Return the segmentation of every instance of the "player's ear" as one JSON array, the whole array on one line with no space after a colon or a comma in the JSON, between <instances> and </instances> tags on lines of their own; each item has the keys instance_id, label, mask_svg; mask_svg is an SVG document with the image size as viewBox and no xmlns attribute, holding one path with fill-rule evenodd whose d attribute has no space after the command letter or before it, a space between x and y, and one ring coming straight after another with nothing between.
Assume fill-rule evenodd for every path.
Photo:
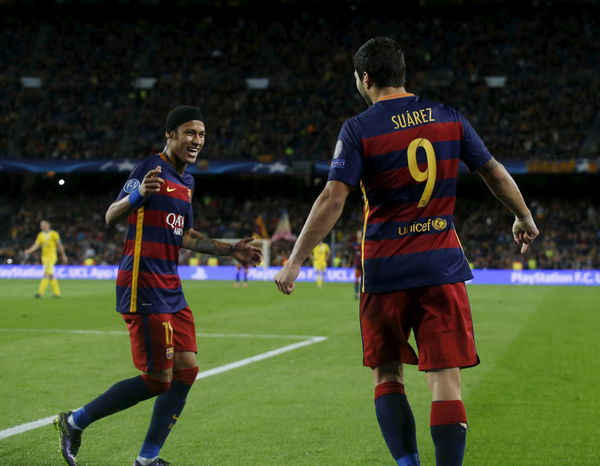
<instances>
[{"instance_id":1,"label":"player's ear","mask_svg":"<svg viewBox=\"0 0 600 466\"><path fill-rule=\"evenodd\" d=\"M175 136L175 131L173 130L169 131L166 131L165 134L166 139L173 139Z\"/></svg>"},{"instance_id":2,"label":"player's ear","mask_svg":"<svg viewBox=\"0 0 600 466\"><path fill-rule=\"evenodd\" d=\"M370 89L373 85L373 80L369 75L367 72L363 72L363 75L362 80L364 85L366 89Z\"/></svg>"}]
</instances>

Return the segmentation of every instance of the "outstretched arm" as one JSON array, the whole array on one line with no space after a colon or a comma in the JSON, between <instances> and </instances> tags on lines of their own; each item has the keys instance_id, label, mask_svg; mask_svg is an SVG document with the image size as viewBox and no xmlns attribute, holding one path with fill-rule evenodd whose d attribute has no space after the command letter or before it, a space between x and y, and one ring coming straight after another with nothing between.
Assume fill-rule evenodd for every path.
<instances>
[{"instance_id":1,"label":"outstretched arm","mask_svg":"<svg viewBox=\"0 0 600 466\"><path fill-rule=\"evenodd\" d=\"M251 237L245 238L234 244L213 239L206 236L193 229L189 229L184 232L182 239L182 247L198 252L212 255L225 256L231 256L242 262L246 262L254 266L259 264L262 260L262 250L259 248L250 244L255 239Z\"/></svg>"},{"instance_id":2,"label":"outstretched arm","mask_svg":"<svg viewBox=\"0 0 600 466\"><path fill-rule=\"evenodd\" d=\"M477 171L495 197L507 207L515 216L515 220L513 226L513 237L515 242L521 246L521 254L525 254L528 249L530 243L534 241L539 234L537 227L517 185L512 177L506 170L502 164L493 158Z\"/></svg>"},{"instance_id":3,"label":"outstretched arm","mask_svg":"<svg viewBox=\"0 0 600 466\"><path fill-rule=\"evenodd\" d=\"M274 280L279 290L286 295L294 291L294 282L298 275L302 264L311 253L312 249L329 233L341 215L347 197L351 190L350 186L338 181L329 181L314 203L303 228L297 240L287 263L275 276Z\"/></svg>"},{"instance_id":4,"label":"outstretched arm","mask_svg":"<svg viewBox=\"0 0 600 466\"><path fill-rule=\"evenodd\" d=\"M26 256L30 255L32 252L36 251L40 247L39 243L35 242L32 246L25 250L24 252Z\"/></svg>"}]
</instances>

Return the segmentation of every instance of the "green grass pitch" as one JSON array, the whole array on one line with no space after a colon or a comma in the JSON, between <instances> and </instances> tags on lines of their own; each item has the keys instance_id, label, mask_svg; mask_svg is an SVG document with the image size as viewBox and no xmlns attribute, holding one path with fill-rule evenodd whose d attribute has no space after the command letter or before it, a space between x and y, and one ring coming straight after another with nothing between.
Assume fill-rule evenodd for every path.
<instances>
[{"instance_id":1,"label":"green grass pitch","mask_svg":"<svg viewBox=\"0 0 600 466\"><path fill-rule=\"evenodd\" d=\"M320 291L313 283L300 283L292 296L279 295L272 283L252 282L248 288L233 289L232 282L184 282L185 294L195 314L199 336L199 358L201 372L303 341L300 336L323 336L328 339L198 380L188 398L187 406L160 455L178 466L219 465L394 465L379 431L373 408L373 393L369 370L362 367L358 309L351 284L326 284ZM524 287L469 285L481 366L463 371L463 393L470 424L464 465L600 465L599 428L600 386L600 289L592 287ZM121 379L135 375L124 325L114 309L114 283L110 281L61 281L62 299L33 299L39 282L32 280L4 280L0 282L0 353L2 381L0 385L0 431L54 415L57 411L79 407ZM84 434L79 459L83 465L130 465L138 452L148 424L152 404L150 400L91 425ZM0 439L0 462L4 465L63 465L57 450L57 437L51 424ZM430 399L424 376L413 367L406 367L405 384L417 424L422 465L434 465L428 422Z\"/></svg>"}]
</instances>

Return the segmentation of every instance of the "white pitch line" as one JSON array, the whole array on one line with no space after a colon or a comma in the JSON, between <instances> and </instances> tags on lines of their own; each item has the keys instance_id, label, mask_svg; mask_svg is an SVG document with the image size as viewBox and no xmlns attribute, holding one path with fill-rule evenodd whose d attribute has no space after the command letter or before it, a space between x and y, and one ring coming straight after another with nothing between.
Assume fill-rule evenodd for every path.
<instances>
[{"instance_id":1,"label":"white pitch line","mask_svg":"<svg viewBox=\"0 0 600 466\"><path fill-rule=\"evenodd\" d=\"M0 333L59 333L93 335L127 335L128 331L112 330L95 330L73 329L20 329L0 328ZM302 339L313 338L316 336L302 335L274 334L259 334L237 333L196 333L196 336L208 338L247 338L270 339Z\"/></svg>"},{"instance_id":2,"label":"white pitch line","mask_svg":"<svg viewBox=\"0 0 600 466\"><path fill-rule=\"evenodd\" d=\"M196 380L205 378L222 373L263 360L291 351L307 346L327 340L327 337L315 336L303 341L284 346L273 350L217 367L201 372L197 375ZM34 429L51 424L56 416L51 416L45 418L23 424L6 429L0 431L0 440Z\"/></svg>"}]
</instances>

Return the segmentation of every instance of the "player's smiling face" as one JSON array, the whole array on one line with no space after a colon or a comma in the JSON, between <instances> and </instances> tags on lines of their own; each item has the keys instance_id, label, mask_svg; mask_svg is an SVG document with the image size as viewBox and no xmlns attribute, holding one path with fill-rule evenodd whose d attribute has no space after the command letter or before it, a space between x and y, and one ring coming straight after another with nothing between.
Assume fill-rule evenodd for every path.
<instances>
[{"instance_id":1,"label":"player's smiling face","mask_svg":"<svg viewBox=\"0 0 600 466\"><path fill-rule=\"evenodd\" d=\"M192 120L181 125L172 133L172 137L169 137L169 147L171 154L184 164L195 163L198 156L205 142L205 126L203 122L198 120Z\"/></svg>"}]
</instances>

